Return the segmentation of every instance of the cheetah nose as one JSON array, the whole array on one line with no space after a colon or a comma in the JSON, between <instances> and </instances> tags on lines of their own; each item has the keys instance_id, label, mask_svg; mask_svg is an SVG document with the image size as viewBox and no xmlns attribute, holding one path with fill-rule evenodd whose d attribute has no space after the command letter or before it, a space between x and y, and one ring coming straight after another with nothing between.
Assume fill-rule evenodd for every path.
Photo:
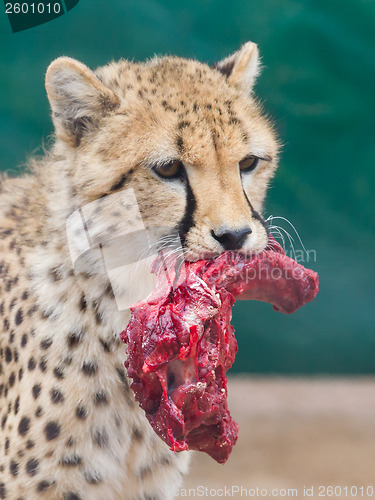
<instances>
[{"instance_id":1,"label":"cheetah nose","mask_svg":"<svg viewBox=\"0 0 375 500\"><path fill-rule=\"evenodd\" d=\"M211 229L211 234L215 240L216 240L222 245L225 250L236 250L241 248L245 241L248 235L252 233L251 227L245 227L238 230L233 230L223 227L222 227L215 231Z\"/></svg>"}]
</instances>

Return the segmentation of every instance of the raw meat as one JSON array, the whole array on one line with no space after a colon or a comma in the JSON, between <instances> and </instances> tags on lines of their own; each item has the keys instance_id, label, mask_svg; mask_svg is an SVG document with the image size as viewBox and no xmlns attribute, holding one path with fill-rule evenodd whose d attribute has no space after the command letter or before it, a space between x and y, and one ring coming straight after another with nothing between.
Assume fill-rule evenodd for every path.
<instances>
[{"instance_id":1,"label":"raw meat","mask_svg":"<svg viewBox=\"0 0 375 500\"><path fill-rule=\"evenodd\" d=\"M231 417L227 404L227 385L226 372L233 364L237 348L234 330L230 324L235 297L270 302L276 310L286 313L291 313L314 298L318 292L318 275L286 256L273 239L268 249L250 260L239 253L226 252L213 260L203 260L191 263L185 262L179 272L175 271L175 266L160 257L154 264L153 271L157 276L158 285L152 295L131 307L131 318L126 330L120 335L127 346L127 358L125 365L128 375L133 381L131 386L139 403L155 432L176 452L190 449L204 451L221 464L226 461L238 437L238 425Z\"/></svg>"}]
</instances>

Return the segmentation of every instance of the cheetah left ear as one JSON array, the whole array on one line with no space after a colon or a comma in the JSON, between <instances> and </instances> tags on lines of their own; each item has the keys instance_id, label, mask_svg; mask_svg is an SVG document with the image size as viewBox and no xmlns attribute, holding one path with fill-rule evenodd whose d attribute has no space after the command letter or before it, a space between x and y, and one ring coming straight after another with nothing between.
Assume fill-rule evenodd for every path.
<instances>
[{"instance_id":1,"label":"cheetah left ear","mask_svg":"<svg viewBox=\"0 0 375 500\"><path fill-rule=\"evenodd\" d=\"M51 63L47 70L45 83L48 97L51 106L56 135L67 143L74 147L79 146L82 137L91 131L96 129L101 119L119 105L119 98L109 88L105 86L89 68L80 62L68 57L60 57Z\"/></svg>"},{"instance_id":2,"label":"cheetah left ear","mask_svg":"<svg viewBox=\"0 0 375 500\"><path fill-rule=\"evenodd\" d=\"M260 71L260 65L258 49L256 44L252 42L246 42L241 48L241 49L230 56L215 64L214 67L226 76L230 85L233 85L241 89L247 93L251 92L257 77Z\"/></svg>"}]
</instances>

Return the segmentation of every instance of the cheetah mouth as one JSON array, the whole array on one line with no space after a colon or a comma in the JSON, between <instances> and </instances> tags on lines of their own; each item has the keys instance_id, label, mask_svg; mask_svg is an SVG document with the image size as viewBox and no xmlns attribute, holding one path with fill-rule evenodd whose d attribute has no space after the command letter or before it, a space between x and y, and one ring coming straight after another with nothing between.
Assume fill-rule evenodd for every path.
<instances>
[{"instance_id":1,"label":"cheetah mouth","mask_svg":"<svg viewBox=\"0 0 375 500\"><path fill-rule=\"evenodd\" d=\"M135 396L151 425L160 438L168 444L173 451L194 450L204 451L221 464L228 459L238 435L238 425L231 417L227 403L227 382L226 373L232 365L238 350L233 328L230 324L235 297L245 299L266 301L273 305L275 310L289 314L314 299L318 292L318 275L286 256L281 248L274 240L270 240L269 245L262 253L250 259L239 253L225 252L214 259L183 263L182 268L170 265L171 273L165 273L165 267L154 263L153 270L156 274L157 287L147 299L137 303L131 309L131 319L121 338L127 345L127 357L125 364Z\"/></svg>"}]
</instances>

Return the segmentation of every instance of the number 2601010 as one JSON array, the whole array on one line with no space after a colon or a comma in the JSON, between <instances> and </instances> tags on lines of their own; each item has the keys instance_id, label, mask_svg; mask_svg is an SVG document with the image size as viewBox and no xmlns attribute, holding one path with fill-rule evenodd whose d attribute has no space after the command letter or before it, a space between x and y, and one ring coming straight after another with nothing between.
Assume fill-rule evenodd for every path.
<instances>
[{"instance_id":1,"label":"number 2601010","mask_svg":"<svg viewBox=\"0 0 375 500\"><path fill-rule=\"evenodd\" d=\"M35 3L9 3L11 2L5 4L6 14L49 14L53 13L55 14L59 14L61 10L61 4L57 2L55 3L45 3L41 2Z\"/></svg>"}]
</instances>

